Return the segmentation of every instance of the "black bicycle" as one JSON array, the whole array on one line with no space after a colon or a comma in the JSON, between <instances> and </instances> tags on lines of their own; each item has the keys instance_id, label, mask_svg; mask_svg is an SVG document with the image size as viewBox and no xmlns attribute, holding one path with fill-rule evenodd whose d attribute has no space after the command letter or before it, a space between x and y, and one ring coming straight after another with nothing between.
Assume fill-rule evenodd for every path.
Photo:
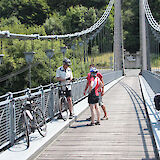
<instances>
[{"instance_id":1,"label":"black bicycle","mask_svg":"<svg viewBox=\"0 0 160 160\"><path fill-rule=\"evenodd\" d=\"M66 85L58 85L59 99L59 115L58 119L63 119L65 121L68 119L69 115L69 107L68 102L66 96Z\"/></svg>"},{"instance_id":2,"label":"black bicycle","mask_svg":"<svg viewBox=\"0 0 160 160\"><path fill-rule=\"evenodd\" d=\"M27 148L29 147L30 143L29 139L29 135L31 132L35 132L36 128L37 129L40 135L44 137L45 135L46 137L47 127L45 117L41 109L37 106L36 105L34 101L35 97L31 97L27 99L28 100L24 102L22 106L22 109L20 118L19 123L21 127L21 129L24 134L24 142L25 140L27 144Z\"/></svg>"}]
</instances>

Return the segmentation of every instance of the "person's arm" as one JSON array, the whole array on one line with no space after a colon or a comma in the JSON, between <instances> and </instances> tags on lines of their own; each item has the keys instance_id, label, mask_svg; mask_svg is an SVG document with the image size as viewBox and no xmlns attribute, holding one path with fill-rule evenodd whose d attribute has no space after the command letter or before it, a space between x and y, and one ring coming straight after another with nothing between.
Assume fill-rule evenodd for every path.
<instances>
[{"instance_id":1,"label":"person's arm","mask_svg":"<svg viewBox=\"0 0 160 160\"><path fill-rule=\"evenodd\" d=\"M65 81L67 80L60 77L56 77L57 81L62 81L60 82Z\"/></svg>"},{"instance_id":2,"label":"person's arm","mask_svg":"<svg viewBox=\"0 0 160 160\"><path fill-rule=\"evenodd\" d=\"M89 85L88 79L87 81L85 89L84 94L85 95Z\"/></svg>"},{"instance_id":3,"label":"person's arm","mask_svg":"<svg viewBox=\"0 0 160 160\"><path fill-rule=\"evenodd\" d=\"M70 81L72 81L73 77L72 71L71 70Z\"/></svg>"},{"instance_id":4,"label":"person's arm","mask_svg":"<svg viewBox=\"0 0 160 160\"><path fill-rule=\"evenodd\" d=\"M102 87L103 90L104 86L104 82L103 84L101 80L98 88L99 91ZM103 91L104 93L104 90Z\"/></svg>"},{"instance_id":5,"label":"person's arm","mask_svg":"<svg viewBox=\"0 0 160 160\"><path fill-rule=\"evenodd\" d=\"M104 93L104 82L102 77L101 81L103 86L102 87L102 92L101 94L103 97Z\"/></svg>"}]
</instances>

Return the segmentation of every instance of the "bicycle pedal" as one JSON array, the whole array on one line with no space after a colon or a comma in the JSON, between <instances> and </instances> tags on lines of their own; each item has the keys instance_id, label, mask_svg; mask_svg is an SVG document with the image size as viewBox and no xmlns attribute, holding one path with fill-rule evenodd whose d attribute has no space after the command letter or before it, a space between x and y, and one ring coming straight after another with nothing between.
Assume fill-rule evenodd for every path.
<instances>
[{"instance_id":1,"label":"bicycle pedal","mask_svg":"<svg viewBox=\"0 0 160 160\"><path fill-rule=\"evenodd\" d=\"M59 119L63 119L62 115L60 115L56 118Z\"/></svg>"},{"instance_id":2,"label":"bicycle pedal","mask_svg":"<svg viewBox=\"0 0 160 160\"><path fill-rule=\"evenodd\" d=\"M34 133L35 131L35 129L33 128L31 128L31 132Z\"/></svg>"}]
</instances>

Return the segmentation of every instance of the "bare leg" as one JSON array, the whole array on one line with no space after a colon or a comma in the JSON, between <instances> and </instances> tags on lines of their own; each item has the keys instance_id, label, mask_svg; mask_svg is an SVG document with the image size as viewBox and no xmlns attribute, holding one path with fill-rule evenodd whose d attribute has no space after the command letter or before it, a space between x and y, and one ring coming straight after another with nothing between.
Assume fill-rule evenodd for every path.
<instances>
[{"instance_id":1,"label":"bare leg","mask_svg":"<svg viewBox=\"0 0 160 160\"><path fill-rule=\"evenodd\" d=\"M94 123L94 108L93 104L89 104L91 112L91 121L93 125Z\"/></svg>"},{"instance_id":2,"label":"bare leg","mask_svg":"<svg viewBox=\"0 0 160 160\"><path fill-rule=\"evenodd\" d=\"M106 107L103 105L101 106L104 113L104 117L107 117Z\"/></svg>"},{"instance_id":3,"label":"bare leg","mask_svg":"<svg viewBox=\"0 0 160 160\"><path fill-rule=\"evenodd\" d=\"M100 122L100 113L99 108L97 104L95 104L95 107L97 115L97 122Z\"/></svg>"},{"instance_id":4,"label":"bare leg","mask_svg":"<svg viewBox=\"0 0 160 160\"><path fill-rule=\"evenodd\" d=\"M73 110L72 99L71 97L67 97L67 100L69 105L69 109L70 115L73 114L72 111Z\"/></svg>"},{"instance_id":5,"label":"bare leg","mask_svg":"<svg viewBox=\"0 0 160 160\"><path fill-rule=\"evenodd\" d=\"M107 118L107 115L106 108L103 103L102 98L101 92L99 92L99 105L101 106L104 113L104 118Z\"/></svg>"}]
</instances>

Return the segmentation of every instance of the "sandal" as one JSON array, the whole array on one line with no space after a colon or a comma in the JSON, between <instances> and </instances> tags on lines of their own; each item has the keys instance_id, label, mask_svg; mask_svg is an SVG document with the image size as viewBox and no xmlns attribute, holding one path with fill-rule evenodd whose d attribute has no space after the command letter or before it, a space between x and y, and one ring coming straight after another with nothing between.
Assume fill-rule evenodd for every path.
<instances>
[{"instance_id":1,"label":"sandal","mask_svg":"<svg viewBox=\"0 0 160 160\"><path fill-rule=\"evenodd\" d=\"M100 125L100 122L97 121L95 124L96 125Z\"/></svg>"},{"instance_id":2,"label":"sandal","mask_svg":"<svg viewBox=\"0 0 160 160\"><path fill-rule=\"evenodd\" d=\"M103 116L105 117L101 118L101 120L108 120L108 117L107 116Z\"/></svg>"},{"instance_id":3,"label":"sandal","mask_svg":"<svg viewBox=\"0 0 160 160\"><path fill-rule=\"evenodd\" d=\"M88 121L91 121L91 117L85 119Z\"/></svg>"},{"instance_id":4,"label":"sandal","mask_svg":"<svg viewBox=\"0 0 160 160\"><path fill-rule=\"evenodd\" d=\"M92 123L86 125L90 126L94 126L96 124L91 122Z\"/></svg>"}]
</instances>

